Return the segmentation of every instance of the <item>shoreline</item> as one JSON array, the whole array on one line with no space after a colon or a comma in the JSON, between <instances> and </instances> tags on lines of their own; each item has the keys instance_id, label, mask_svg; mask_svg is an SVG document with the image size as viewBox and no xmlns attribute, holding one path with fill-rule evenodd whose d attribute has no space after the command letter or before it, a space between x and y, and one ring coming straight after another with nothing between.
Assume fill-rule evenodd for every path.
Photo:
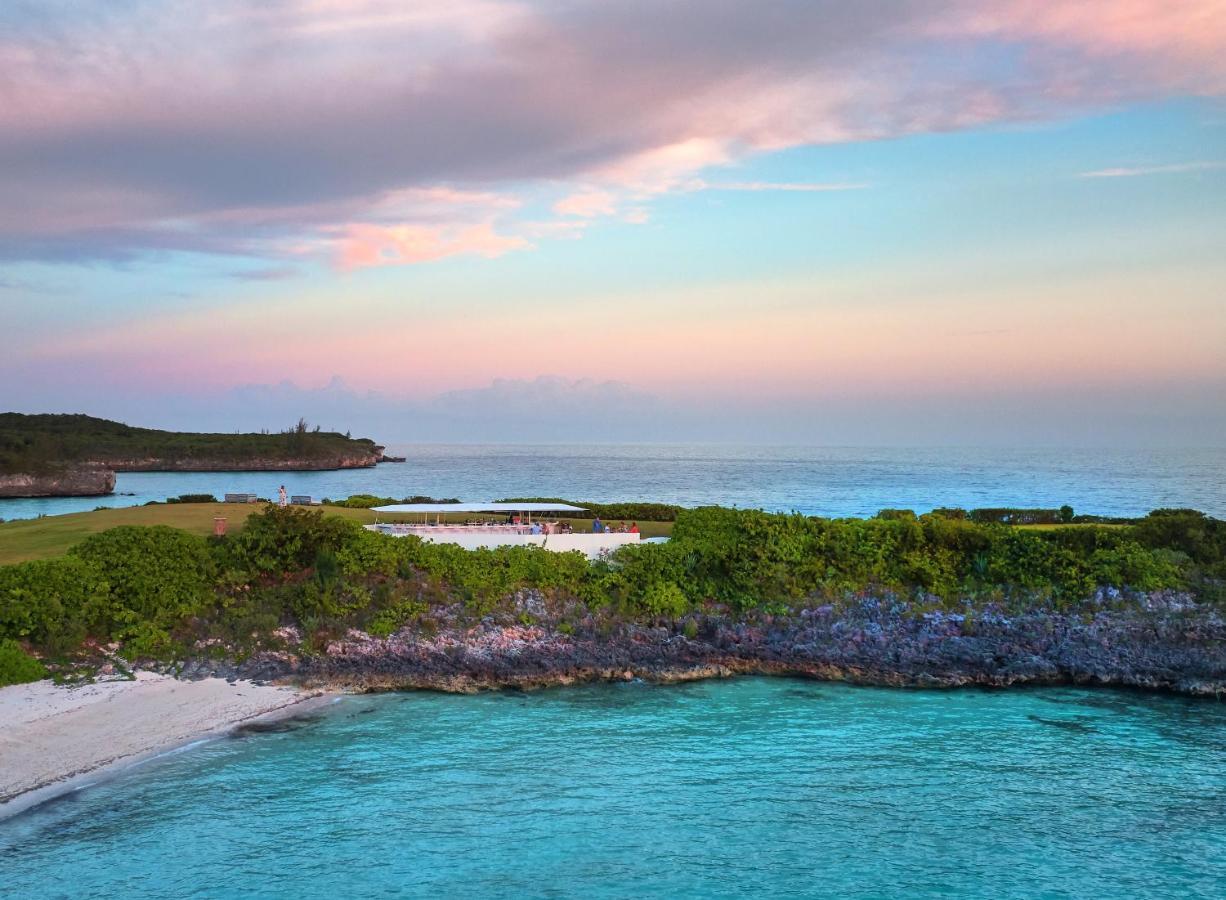
<instances>
[{"instance_id":1,"label":"shoreline","mask_svg":"<svg viewBox=\"0 0 1226 900\"><path fill-rule=\"evenodd\" d=\"M497 691L528 692L589 684L639 681L662 686L715 679L747 677L786 678L862 687L927 691L1075 688L1133 691L1148 694L1218 702L1226 701L1226 682L1158 682L1148 679L1107 678L1067 674L1018 678L967 677L944 674L914 675L776 661L731 658L684 666L631 665L608 668L583 668L563 672L486 675L475 673L438 674L430 673L356 673L346 676L304 676L298 682L312 689L342 695L354 695L417 691L470 695Z\"/></svg>"},{"instance_id":2,"label":"shoreline","mask_svg":"<svg viewBox=\"0 0 1226 900\"><path fill-rule=\"evenodd\" d=\"M460 606L435 611L428 628L411 625L384 639L352 629L311 657L288 651L258 653L237 667L196 664L194 674L249 677L352 692L413 688L465 692L502 688L521 689L595 681L643 680L666 682L745 674L778 675L888 687L932 688L1085 685L1116 686L1219 699L1226 697L1226 620L1213 608L1200 608L1178 594L1150 594L1132 608L1098 609L1093 616L1036 609L1016 613L981 609L970 623L964 615L936 612L909 616L906 606L889 597L869 597L839 610L827 605L787 615L692 616L683 624L611 623L565 610L548 610L540 597L526 592L508 613L471 623ZM515 620L525 614L538 618L534 625ZM572 624L563 632L557 624L567 616Z\"/></svg>"},{"instance_id":3,"label":"shoreline","mask_svg":"<svg viewBox=\"0 0 1226 900\"><path fill-rule=\"evenodd\" d=\"M334 693L292 685L276 686L216 678L188 681L141 670L134 680L117 680L77 686L63 686L44 681L0 688L0 718L7 724L0 738L0 821L154 759L227 734L241 726L293 717L335 699Z\"/></svg>"},{"instance_id":4,"label":"shoreline","mask_svg":"<svg viewBox=\"0 0 1226 900\"><path fill-rule=\"evenodd\" d=\"M909 677L900 673L772 660L729 657L685 664L635 663L541 671L530 664L522 671L411 671L357 671L321 673L300 672L273 683L215 676L180 678L141 670L134 680L114 680L79 686L59 686L46 681L0 688L0 710L8 726L0 738L0 759L0 822L159 758L232 734L239 728L289 719L333 703L343 696L416 691L467 694L501 691L536 691L588 684L638 681L664 686L704 680L749 677L793 678L868 687L931 690L1086 687L1222 701L1222 684L1182 685L1130 679L1106 679L1060 675L1014 679L936 676ZM101 759L89 749L116 739L118 734L130 737L126 750ZM133 744L130 731L155 718L159 726ZM32 738L38 744L13 765L12 748L28 745ZM212 704L203 717L188 715L201 703ZM167 703L149 705L150 696L167 700L176 712L166 715ZM220 694L248 702L217 703ZM12 713L24 704L24 716ZM55 742L56 754L46 743Z\"/></svg>"}]
</instances>

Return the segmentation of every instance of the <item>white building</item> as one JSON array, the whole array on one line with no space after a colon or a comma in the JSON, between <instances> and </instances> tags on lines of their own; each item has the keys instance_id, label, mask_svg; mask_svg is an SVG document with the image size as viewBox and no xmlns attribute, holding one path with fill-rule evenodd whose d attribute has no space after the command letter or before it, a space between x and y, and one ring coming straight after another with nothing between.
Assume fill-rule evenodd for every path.
<instances>
[{"instance_id":1,"label":"white building","mask_svg":"<svg viewBox=\"0 0 1226 900\"><path fill-rule=\"evenodd\" d=\"M377 521L366 529L397 537L413 535L427 541L455 544L469 550L502 546L537 546L556 552L580 551L592 559L628 544L638 544L641 535L637 532L577 531L565 534L556 523L559 514L586 513L583 508L561 503L487 502L483 503L428 503L394 504L373 508L376 514L420 517L420 521L386 523ZM443 517L465 514L466 522L445 522Z\"/></svg>"}]
</instances>

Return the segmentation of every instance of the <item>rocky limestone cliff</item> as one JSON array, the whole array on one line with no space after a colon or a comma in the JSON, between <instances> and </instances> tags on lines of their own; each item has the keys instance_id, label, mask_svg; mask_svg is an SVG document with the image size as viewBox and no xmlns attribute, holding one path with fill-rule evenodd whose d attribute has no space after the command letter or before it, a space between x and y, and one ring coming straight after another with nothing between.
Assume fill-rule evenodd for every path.
<instances>
[{"instance_id":1,"label":"rocky limestone cliff","mask_svg":"<svg viewBox=\"0 0 1226 900\"><path fill-rule=\"evenodd\" d=\"M120 458L101 460L42 473L0 474L0 498L17 498L67 496L99 496L114 493L117 472L191 471L198 472L223 471L308 471L374 467L380 461L382 448L376 446L370 453L348 454L311 458L251 458L218 460L143 458Z\"/></svg>"},{"instance_id":2,"label":"rocky limestone cliff","mask_svg":"<svg viewBox=\"0 0 1226 900\"><path fill-rule=\"evenodd\" d=\"M114 493L116 475L114 471L104 466L82 465L45 473L34 474L30 473L0 474L0 497L100 496Z\"/></svg>"},{"instance_id":3,"label":"rocky limestone cliff","mask_svg":"<svg viewBox=\"0 0 1226 900\"><path fill-rule=\"evenodd\" d=\"M199 472L232 471L308 471L374 467L380 461L382 448L374 447L370 453L343 454L309 458L297 457L282 458L264 457L251 457L224 459L160 458L156 457L134 458L109 458L98 462L118 472L188 471Z\"/></svg>"},{"instance_id":4,"label":"rocky limestone cliff","mask_svg":"<svg viewBox=\"0 0 1226 900\"><path fill-rule=\"evenodd\" d=\"M373 467L384 459L382 446L369 439L309 427L303 419L292 429L280 432L240 433L178 432L129 426L123 423L85 415L0 413L0 497L97 495L113 492L115 472L313 471Z\"/></svg>"},{"instance_id":5,"label":"rocky limestone cliff","mask_svg":"<svg viewBox=\"0 0 1226 900\"><path fill-rule=\"evenodd\" d=\"M977 611L973 622L964 615L936 612L915 616L895 597L867 597L851 608L820 606L784 616L751 613L746 617L692 616L689 635L680 628L624 623L610 627L589 615L560 632L541 595L528 590L517 597L519 614L540 620L527 626L513 616L488 616L475 624L465 620L462 606L433 610L430 628L407 627L384 639L355 630L308 656L290 650L257 653L236 664L213 657L191 660L183 671L187 677L219 674L356 692L415 689L467 692L503 688L526 689L591 681L641 679L667 682L745 674L784 675L885 686L937 687L1083 684L1112 685L1218 698L1226 696L1226 621L1215 607L1198 605L1188 594L1157 592L1121 602L1104 593L1094 601L1097 613L1063 613L1040 608L1013 614L991 605ZM301 636L288 635L291 646Z\"/></svg>"}]
</instances>

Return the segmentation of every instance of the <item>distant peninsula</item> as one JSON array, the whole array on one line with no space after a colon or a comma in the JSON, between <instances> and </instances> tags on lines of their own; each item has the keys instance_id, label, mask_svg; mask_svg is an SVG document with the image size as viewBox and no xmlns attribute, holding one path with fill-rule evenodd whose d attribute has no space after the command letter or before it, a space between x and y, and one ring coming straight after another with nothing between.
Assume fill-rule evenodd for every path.
<instances>
[{"instance_id":1,"label":"distant peninsula","mask_svg":"<svg viewBox=\"0 0 1226 900\"><path fill-rule=\"evenodd\" d=\"M371 467L384 460L383 447L369 439L313 429L302 419L293 427L277 433L210 433L176 432L137 427L86 415L0 413L0 497L95 496L114 492L116 472L193 471L303 471Z\"/></svg>"}]
</instances>

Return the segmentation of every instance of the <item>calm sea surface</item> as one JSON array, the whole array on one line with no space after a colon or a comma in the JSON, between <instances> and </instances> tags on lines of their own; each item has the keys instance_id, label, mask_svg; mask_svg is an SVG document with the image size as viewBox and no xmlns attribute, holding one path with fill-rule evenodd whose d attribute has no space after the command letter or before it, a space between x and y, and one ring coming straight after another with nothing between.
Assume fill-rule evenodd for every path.
<instances>
[{"instance_id":1,"label":"calm sea surface","mask_svg":"<svg viewBox=\"0 0 1226 900\"><path fill-rule=\"evenodd\" d=\"M1112 515L1140 515L1162 506L1188 506L1226 518L1226 448L1195 450L888 449L706 446L702 445L419 445L393 447L388 451L409 457L406 464L386 464L373 469L307 473L135 473L119 475L117 489L128 496L0 501L0 518L9 519L143 503L185 493L253 492L272 498L283 482L290 492L337 499L361 492L396 497L422 495L480 501L513 496L553 496L590 501L651 500L689 505L718 504L839 516L868 516L885 507L911 508L921 513L937 506L1059 506L1068 502L1078 511Z\"/></svg>"},{"instance_id":2,"label":"calm sea surface","mask_svg":"<svg viewBox=\"0 0 1226 900\"><path fill-rule=\"evenodd\" d=\"M343 897L407 895L485 897L638 897L827 896L840 897L1222 897L1226 887L1226 704L1129 693L1072 689L924 692L753 678L668 687L634 684L471 696L407 694L345 699L295 731L212 741L143 765L0 825L0 894L15 897Z\"/></svg>"}]
</instances>

